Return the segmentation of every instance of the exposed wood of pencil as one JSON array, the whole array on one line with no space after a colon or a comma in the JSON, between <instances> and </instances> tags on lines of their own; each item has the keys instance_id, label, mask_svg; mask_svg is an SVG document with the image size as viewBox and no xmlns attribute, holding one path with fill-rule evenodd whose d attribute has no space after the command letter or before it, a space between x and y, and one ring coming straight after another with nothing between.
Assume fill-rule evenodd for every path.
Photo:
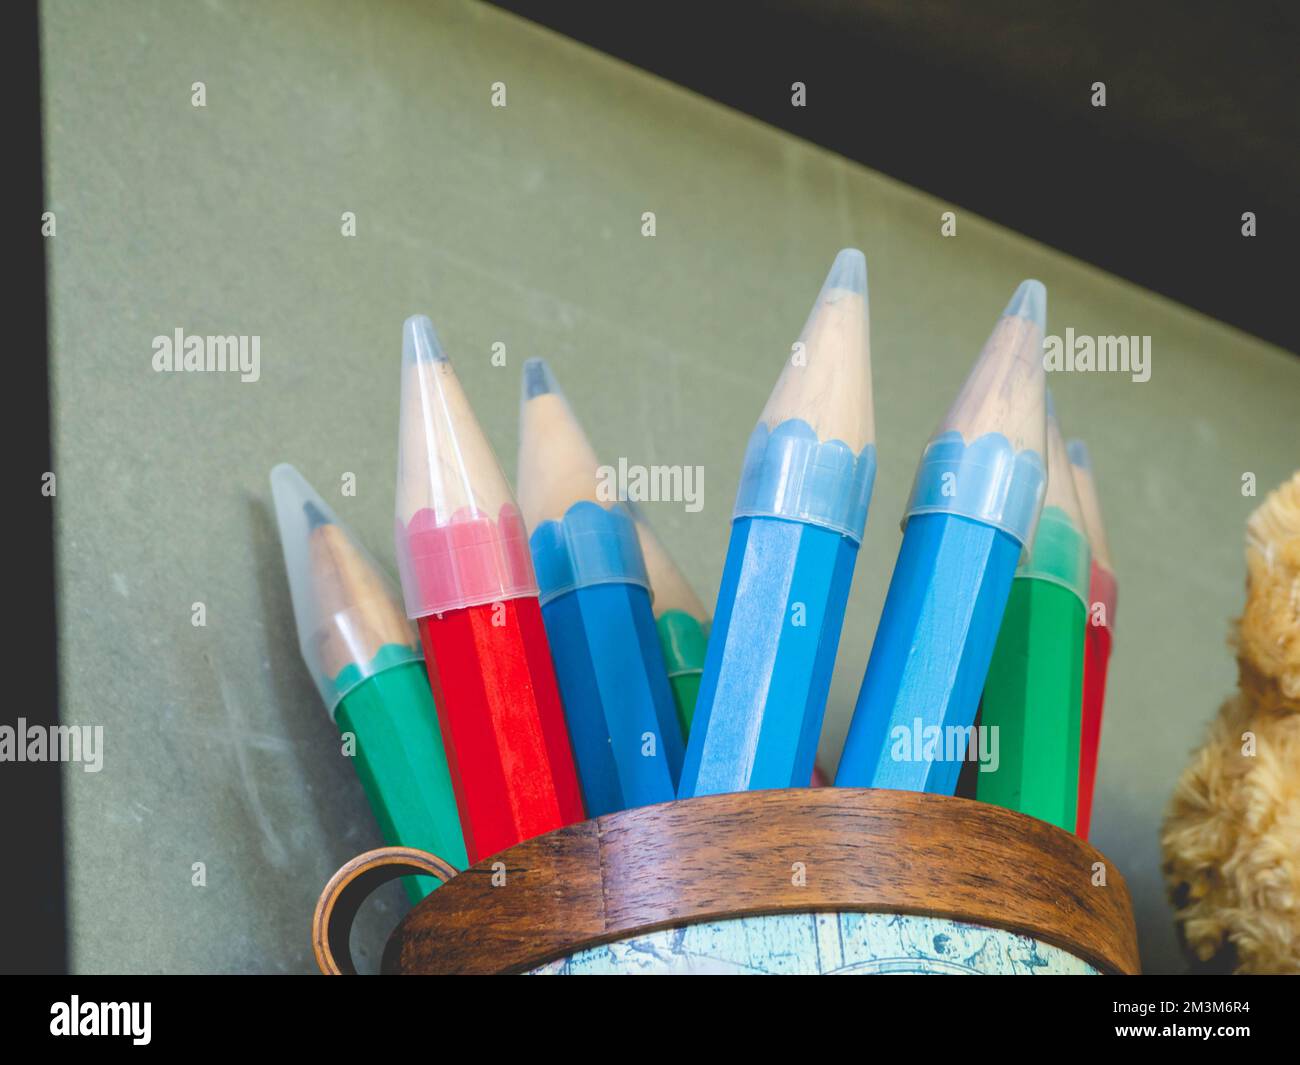
<instances>
[{"instance_id":1,"label":"exposed wood of pencil","mask_svg":"<svg viewBox=\"0 0 1300 1065\"><path fill-rule=\"evenodd\" d=\"M875 439L867 303L862 294L834 289L824 294L811 313L800 339L804 349L797 360L791 353L760 417L770 429L789 418L799 418L808 423L822 440L839 439L856 452Z\"/></svg>"},{"instance_id":2,"label":"exposed wood of pencil","mask_svg":"<svg viewBox=\"0 0 1300 1065\"><path fill-rule=\"evenodd\" d=\"M476 511L496 521L502 504L509 502L509 490L496 456L473 411L469 401L450 362L409 361L405 364L400 423L399 518L407 523L420 508L433 508L440 502L434 495L433 486L442 486L441 496L463 506L470 502ZM439 521L445 523L452 515L439 512Z\"/></svg>"},{"instance_id":3,"label":"exposed wood of pencil","mask_svg":"<svg viewBox=\"0 0 1300 1065\"><path fill-rule=\"evenodd\" d=\"M1083 513L1065 442L1058 423L1054 417L1047 417L1047 445L1048 475L1044 507L1056 507L1064 511L1079 532L1086 535Z\"/></svg>"},{"instance_id":4,"label":"exposed wood of pencil","mask_svg":"<svg viewBox=\"0 0 1300 1065\"><path fill-rule=\"evenodd\" d=\"M592 946L659 928L712 920L779 912L888 912L938 916L1021 933L1058 946L1108 972L1136 973L1139 963L1131 904L1123 876L1097 850L1072 834L1015 812L954 797L888 790L811 788L718 795L625 811L576 824L518 845L459 874L415 908L393 934L385 954L387 968L410 972L463 973L518 972ZM1094 887L1096 862L1105 867L1107 885ZM507 886L500 886L492 866L504 865ZM804 863L805 883L796 886L795 863Z\"/></svg>"},{"instance_id":5,"label":"exposed wood of pencil","mask_svg":"<svg viewBox=\"0 0 1300 1065\"><path fill-rule=\"evenodd\" d=\"M1044 412L1043 389L1044 374L1041 362L1042 331L1027 318L1003 316L995 325L976 363L948 414L944 424L957 430L968 444L988 433L1001 433L1017 451L1029 447L1041 450Z\"/></svg>"},{"instance_id":6,"label":"exposed wood of pencil","mask_svg":"<svg viewBox=\"0 0 1300 1065\"><path fill-rule=\"evenodd\" d=\"M704 623L709 621L709 613L659 539L644 521L637 520L636 529L653 595L653 608L655 616L659 617L671 610L679 610Z\"/></svg>"},{"instance_id":7,"label":"exposed wood of pencil","mask_svg":"<svg viewBox=\"0 0 1300 1065\"><path fill-rule=\"evenodd\" d=\"M1114 569L1103 522L1094 478L1091 470L1075 465L1072 468L1075 487L1093 559L1106 570L1113 572Z\"/></svg>"},{"instance_id":8,"label":"exposed wood of pencil","mask_svg":"<svg viewBox=\"0 0 1300 1065\"><path fill-rule=\"evenodd\" d=\"M395 597L380 575L338 526L328 523L317 526L310 534L309 543L314 593L317 597L318 616L328 622L342 614L347 614L342 620L329 623L320 635L320 654L322 666L328 676L335 677L347 666L356 661L369 662L384 644L414 645L416 638Z\"/></svg>"},{"instance_id":9,"label":"exposed wood of pencil","mask_svg":"<svg viewBox=\"0 0 1300 1065\"><path fill-rule=\"evenodd\" d=\"M532 532L544 521L561 519L574 502L587 501L607 504L613 500L598 500L597 495L599 461L591 445L563 395L554 392L535 395L522 404L519 459L517 475L517 496L526 527Z\"/></svg>"}]
</instances>

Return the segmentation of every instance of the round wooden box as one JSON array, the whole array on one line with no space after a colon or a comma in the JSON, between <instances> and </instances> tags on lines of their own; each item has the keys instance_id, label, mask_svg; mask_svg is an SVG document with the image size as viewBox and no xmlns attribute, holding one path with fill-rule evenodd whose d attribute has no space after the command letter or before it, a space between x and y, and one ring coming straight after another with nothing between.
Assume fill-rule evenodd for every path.
<instances>
[{"instance_id":1,"label":"round wooden box","mask_svg":"<svg viewBox=\"0 0 1300 1065\"><path fill-rule=\"evenodd\" d=\"M413 872L447 881L407 914L386 945L383 970L402 973L825 972L1137 973L1139 965L1131 903L1123 877L1095 848L1066 831L1012 811L954 797L868 789L818 788L717 795L625 811L584 822L532 839L458 873L439 858L408 848L382 848L354 858L330 879L317 906L312 935L318 963L324 973L354 972L347 946L352 919L365 896L383 881Z\"/></svg>"}]
</instances>

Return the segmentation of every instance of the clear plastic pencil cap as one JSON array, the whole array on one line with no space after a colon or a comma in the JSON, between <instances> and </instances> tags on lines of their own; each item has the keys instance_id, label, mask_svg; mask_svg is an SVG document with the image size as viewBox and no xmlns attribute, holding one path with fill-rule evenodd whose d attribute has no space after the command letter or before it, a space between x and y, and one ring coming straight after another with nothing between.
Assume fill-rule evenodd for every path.
<instances>
[{"instance_id":1,"label":"clear plastic pencil cap","mask_svg":"<svg viewBox=\"0 0 1300 1065\"><path fill-rule=\"evenodd\" d=\"M1085 442L1079 438L1067 441L1067 450L1073 471L1075 484L1086 530L1094 560L1105 569L1113 571L1114 567L1104 526L1091 458Z\"/></svg>"},{"instance_id":2,"label":"clear plastic pencil cap","mask_svg":"<svg viewBox=\"0 0 1300 1065\"><path fill-rule=\"evenodd\" d=\"M1046 312L1046 290L1040 282L1028 279L1018 286L984 345L974 365L927 446L917 472L905 517L929 513L952 513L999 528L1026 546L1031 544L1043 503L1047 471L1046 414L1046 378L1042 357Z\"/></svg>"},{"instance_id":3,"label":"clear plastic pencil cap","mask_svg":"<svg viewBox=\"0 0 1300 1065\"><path fill-rule=\"evenodd\" d=\"M840 440L855 454L875 442L866 257L860 250L849 247L838 252L781 374L759 419L770 431L792 418L807 423L819 441Z\"/></svg>"},{"instance_id":4,"label":"clear plastic pencil cap","mask_svg":"<svg viewBox=\"0 0 1300 1065\"><path fill-rule=\"evenodd\" d=\"M1049 390L1047 397L1047 434L1048 478L1044 503L1032 547L1021 559L1016 576L1047 580L1065 587L1076 595L1085 608L1089 605L1091 554L1071 464Z\"/></svg>"},{"instance_id":5,"label":"clear plastic pencil cap","mask_svg":"<svg viewBox=\"0 0 1300 1065\"><path fill-rule=\"evenodd\" d=\"M1049 474L1044 503L1044 507L1054 507L1063 512L1080 532L1086 533L1083 512L1076 486L1069 454L1057 416L1050 390L1047 394L1047 445Z\"/></svg>"},{"instance_id":6,"label":"clear plastic pencil cap","mask_svg":"<svg viewBox=\"0 0 1300 1065\"><path fill-rule=\"evenodd\" d=\"M767 517L822 525L860 543L864 530L876 467L866 262L862 251L850 248L839 251L755 427L745 453L732 520Z\"/></svg>"},{"instance_id":7,"label":"clear plastic pencil cap","mask_svg":"<svg viewBox=\"0 0 1300 1065\"><path fill-rule=\"evenodd\" d=\"M421 658L418 639L402 611L396 586L294 466L282 463L271 470L270 480L301 652L324 701L331 714L344 696L364 679L393 666Z\"/></svg>"},{"instance_id":8,"label":"clear plastic pencil cap","mask_svg":"<svg viewBox=\"0 0 1300 1065\"><path fill-rule=\"evenodd\" d=\"M428 317L411 316L404 325L396 509L396 552L408 617L416 618L471 606L537 594L524 525L507 480Z\"/></svg>"}]
</instances>

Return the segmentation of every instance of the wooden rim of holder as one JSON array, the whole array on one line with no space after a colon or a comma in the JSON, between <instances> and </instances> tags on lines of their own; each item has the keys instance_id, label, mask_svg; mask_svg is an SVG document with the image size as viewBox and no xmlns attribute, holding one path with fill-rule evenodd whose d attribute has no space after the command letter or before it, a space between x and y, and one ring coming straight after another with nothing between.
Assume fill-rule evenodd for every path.
<instances>
[{"instance_id":1,"label":"wooden rim of holder","mask_svg":"<svg viewBox=\"0 0 1300 1065\"><path fill-rule=\"evenodd\" d=\"M434 876L445 883L416 906L395 929L384 953L384 972L457 974L517 973L592 946L663 928L721 919L779 913L880 912L936 916L1026 935L1064 949L1105 972L1135 974L1140 968L1130 897L1122 874L1086 841L1045 822L1002 808L959 798L910 792L830 787L717 795L618 812L538 836L458 873L445 861L412 848L384 847L356 857L334 874L322 892L313 920L313 945L322 973L354 973L347 941L353 919L363 899L381 882L412 873Z\"/></svg>"}]
</instances>

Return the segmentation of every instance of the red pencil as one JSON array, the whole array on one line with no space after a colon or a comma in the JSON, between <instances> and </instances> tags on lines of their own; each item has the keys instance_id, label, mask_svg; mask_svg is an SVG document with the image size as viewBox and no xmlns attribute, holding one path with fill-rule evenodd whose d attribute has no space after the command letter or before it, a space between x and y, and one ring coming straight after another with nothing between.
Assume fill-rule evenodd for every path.
<instances>
[{"instance_id":1,"label":"red pencil","mask_svg":"<svg viewBox=\"0 0 1300 1065\"><path fill-rule=\"evenodd\" d=\"M1117 597L1117 584L1102 521L1090 457L1082 440L1071 440L1068 445L1069 457L1092 554L1089 601L1084 656L1084 673L1076 834L1086 840L1089 834L1108 666L1111 649Z\"/></svg>"},{"instance_id":2,"label":"red pencil","mask_svg":"<svg viewBox=\"0 0 1300 1065\"><path fill-rule=\"evenodd\" d=\"M404 326L396 528L396 551L408 616L418 621L430 684L437 708L469 861L473 863L530 838L582 819L584 814L571 747L542 620L525 528L508 484L427 317L414 316Z\"/></svg>"}]
</instances>

